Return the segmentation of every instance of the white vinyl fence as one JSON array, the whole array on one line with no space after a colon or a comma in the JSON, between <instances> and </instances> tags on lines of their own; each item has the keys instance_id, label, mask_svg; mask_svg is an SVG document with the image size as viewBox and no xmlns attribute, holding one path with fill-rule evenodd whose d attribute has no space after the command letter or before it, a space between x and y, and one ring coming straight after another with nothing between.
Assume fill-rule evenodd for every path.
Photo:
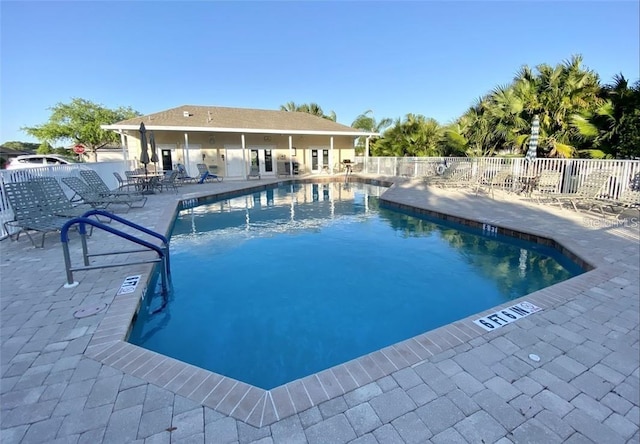
<instances>
[{"instance_id":1,"label":"white vinyl fence","mask_svg":"<svg viewBox=\"0 0 640 444\"><path fill-rule=\"evenodd\" d=\"M430 157L357 157L355 161L357 167L353 170L367 174L413 178L420 178L436 175L439 166L455 163L468 163L475 174L485 174L489 171L497 171L510 167L513 177L516 181L524 177L536 175L545 170L560 171L562 179L556 192L561 193L572 193L582 184L586 176L592 172L601 170L610 172L612 177L603 194L615 199L625 190L640 186L640 160L615 160L539 158L531 162L524 158L502 158L494 157L490 158Z\"/></svg>"},{"instance_id":2,"label":"white vinyl fence","mask_svg":"<svg viewBox=\"0 0 640 444\"><path fill-rule=\"evenodd\" d=\"M68 187L61 182L61 178L72 176L80 177L79 171L86 169L92 169L98 172L100 176L111 189L117 188L118 182L112 172L117 172L123 175L126 168L126 163L122 161L117 161L113 162L83 163L49 166L10 170L0 170L0 239L6 238L8 234L4 223L13 220L14 215L4 191L4 183L24 181L37 177L52 177L56 178L69 198L75 194Z\"/></svg>"}]
</instances>

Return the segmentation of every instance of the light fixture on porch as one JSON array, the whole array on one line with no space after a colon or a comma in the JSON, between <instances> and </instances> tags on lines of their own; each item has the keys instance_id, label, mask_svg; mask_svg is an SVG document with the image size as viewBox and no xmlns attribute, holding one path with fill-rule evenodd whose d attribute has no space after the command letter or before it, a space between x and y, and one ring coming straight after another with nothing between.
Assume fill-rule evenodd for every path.
<instances>
[{"instance_id":1,"label":"light fixture on porch","mask_svg":"<svg viewBox=\"0 0 640 444\"><path fill-rule=\"evenodd\" d=\"M271 141L271 137L269 136L264 136L264 141Z\"/></svg>"},{"instance_id":2,"label":"light fixture on porch","mask_svg":"<svg viewBox=\"0 0 640 444\"><path fill-rule=\"evenodd\" d=\"M209 138L209 142L211 145L215 144L215 138L214 136L210 136Z\"/></svg>"}]
</instances>

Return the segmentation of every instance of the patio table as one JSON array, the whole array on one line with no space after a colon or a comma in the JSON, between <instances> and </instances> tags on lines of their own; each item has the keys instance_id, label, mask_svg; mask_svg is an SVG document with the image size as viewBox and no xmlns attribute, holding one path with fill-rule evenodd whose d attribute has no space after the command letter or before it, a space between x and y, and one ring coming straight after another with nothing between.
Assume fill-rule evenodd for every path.
<instances>
[{"instance_id":1,"label":"patio table","mask_svg":"<svg viewBox=\"0 0 640 444\"><path fill-rule=\"evenodd\" d=\"M157 179L165 175L162 173L148 173L146 174L135 174L129 175L129 177L137 180L140 187L142 191L142 194L155 194L154 187L154 183L157 182Z\"/></svg>"},{"instance_id":2,"label":"patio table","mask_svg":"<svg viewBox=\"0 0 640 444\"><path fill-rule=\"evenodd\" d=\"M539 176L535 175L536 176L520 176L519 181L523 187L518 191L518 195L524 193L527 197L531 197L531 196L537 185Z\"/></svg>"}]
</instances>

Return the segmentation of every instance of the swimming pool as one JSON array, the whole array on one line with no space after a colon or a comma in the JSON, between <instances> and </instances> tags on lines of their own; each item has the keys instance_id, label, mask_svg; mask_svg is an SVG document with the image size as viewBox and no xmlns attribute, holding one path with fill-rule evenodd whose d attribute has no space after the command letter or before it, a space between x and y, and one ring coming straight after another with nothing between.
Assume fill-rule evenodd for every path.
<instances>
[{"instance_id":1,"label":"swimming pool","mask_svg":"<svg viewBox=\"0 0 640 444\"><path fill-rule=\"evenodd\" d=\"M293 184L183 210L176 220L171 241L171 253L174 290L167 308L154 316L149 314L158 304L158 300L147 300L151 307L141 310L129 338L129 342L265 389L269 389L319 371L511 300L582 273L580 268L551 248L385 208L378 199L384 188L357 183Z\"/></svg>"}]
</instances>

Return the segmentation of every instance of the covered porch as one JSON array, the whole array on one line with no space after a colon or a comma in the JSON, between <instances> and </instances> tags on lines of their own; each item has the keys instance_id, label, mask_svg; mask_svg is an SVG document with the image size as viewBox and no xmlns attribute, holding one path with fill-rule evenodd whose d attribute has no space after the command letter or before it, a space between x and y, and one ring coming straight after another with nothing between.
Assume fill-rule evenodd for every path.
<instances>
[{"instance_id":1,"label":"covered porch","mask_svg":"<svg viewBox=\"0 0 640 444\"><path fill-rule=\"evenodd\" d=\"M156 143L159 169L166 170L176 169L177 164L182 164L189 175L197 175L197 164L205 164L211 172L229 179L245 180L253 177L266 178L304 174L331 174L341 171L343 164L355 160L355 138L378 135L373 133L366 133L335 122L305 113L249 109L186 106L102 127L120 133L124 159L134 165L138 162L141 153L139 126L144 122L147 132L154 132Z\"/></svg>"}]
</instances>

